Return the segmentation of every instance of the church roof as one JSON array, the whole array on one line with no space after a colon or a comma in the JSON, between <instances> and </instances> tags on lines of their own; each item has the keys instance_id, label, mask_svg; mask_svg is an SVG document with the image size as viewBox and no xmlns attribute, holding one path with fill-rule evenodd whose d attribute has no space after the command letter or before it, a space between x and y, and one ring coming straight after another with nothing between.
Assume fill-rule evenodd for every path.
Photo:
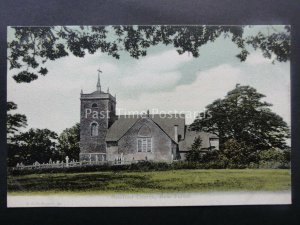
<instances>
[{"instance_id":1,"label":"church roof","mask_svg":"<svg viewBox=\"0 0 300 225\"><path fill-rule=\"evenodd\" d=\"M184 115L174 114L161 115L159 114L149 114L149 118L153 120L165 133L175 141L175 133L174 126L177 125L178 127L178 135L181 135L182 139L184 137L185 127L185 120ZM119 115L118 118L112 125L108 130L106 137L106 141L118 141L135 123L137 121L140 119L145 117L145 115Z\"/></svg>"},{"instance_id":2,"label":"church roof","mask_svg":"<svg viewBox=\"0 0 300 225\"><path fill-rule=\"evenodd\" d=\"M193 143L194 143L195 139L196 138L200 136L202 143L201 147L205 149L209 148L210 146L210 138L217 138L219 137L215 134L204 132L190 131L192 130L187 129L186 132L184 140L180 141L179 144L179 151L186 151L190 150Z\"/></svg>"}]
</instances>

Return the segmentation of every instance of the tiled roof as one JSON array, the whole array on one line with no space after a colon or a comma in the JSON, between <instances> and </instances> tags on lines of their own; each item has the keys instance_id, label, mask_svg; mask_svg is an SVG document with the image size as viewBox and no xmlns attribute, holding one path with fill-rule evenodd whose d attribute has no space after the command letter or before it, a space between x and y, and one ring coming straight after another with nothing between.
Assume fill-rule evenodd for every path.
<instances>
[{"instance_id":1,"label":"tiled roof","mask_svg":"<svg viewBox=\"0 0 300 225\"><path fill-rule=\"evenodd\" d=\"M179 135L183 138L184 138L185 126L185 119L184 115L174 114L161 115L159 114L149 114L149 118L153 120L165 133L175 141L175 135L174 126L177 125L178 127L178 135ZM106 137L106 141L117 141L133 126L136 121L140 119L145 117L145 115L120 115L119 117L118 115L118 120L116 120L108 130Z\"/></svg>"},{"instance_id":2,"label":"tiled roof","mask_svg":"<svg viewBox=\"0 0 300 225\"><path fill-rule=\"evenodd\" d=\"M210 141L209 143L210 138L218 138L218 136L214 134L210 133L204 132L191 131L187 129L185 135L185 139L179 142L179 151L189 151L196 138L200 136L200 137L202 141L202 148L206 149L210 147Z\"/></svg>"}]
</instances>

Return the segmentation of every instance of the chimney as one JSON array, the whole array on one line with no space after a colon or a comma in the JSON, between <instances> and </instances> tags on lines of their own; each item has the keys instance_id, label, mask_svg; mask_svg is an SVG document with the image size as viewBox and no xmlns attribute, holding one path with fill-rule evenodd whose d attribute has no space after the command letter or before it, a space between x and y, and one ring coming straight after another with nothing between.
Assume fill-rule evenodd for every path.
<instances>
[{"instance_id":1,"label":"chimney","mask_svg":"<svg viewBox=\"0 0 300 225\"><path fill-rule=\"evenodd\" d=\"M174 125L174 139L177 144L178 142L178 125Z\"/></svg>"}]
</instances>

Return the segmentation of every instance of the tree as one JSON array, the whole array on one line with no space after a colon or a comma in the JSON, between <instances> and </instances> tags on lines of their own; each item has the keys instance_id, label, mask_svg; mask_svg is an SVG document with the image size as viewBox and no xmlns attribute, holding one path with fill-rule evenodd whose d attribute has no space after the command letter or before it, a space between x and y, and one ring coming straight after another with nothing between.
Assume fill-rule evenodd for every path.
<instances>
[{"instance_id":1,"label":"tree","mask_svg":"<svg viewBox=\"0 0 300 225\"><path fill-rule=\"evenodd\" d=\"M27 125L27 119L25 115L23 114L19 114L17 113L13 114L10 112L17 109L17 105L13 102L7 102L7 123L6 121L7 129L7 140L8 150L7 161L9 166L15 166L18 161L20 156L19 154L20 150L18 145L16 145L15 140L16 140L15 136L20 133L20 128L25 128Z\"/></svg>"},{"instance_id":2,"label":"tree","mask_svg":"<svg viewBox=\"0 0 300 225\"><path fill-rule=\"evenodd\" d=\"M49 162L50 158L53 160L58 159L59 157L57 149L57 138L58 138L56 133L47 129L31 129L27 131L14 136L13 140L15 144L12 150L15 154L10 158L17 158L17 162L21 162L25 164L31 164L37 161L37 162L41 163L45 162ZM15 160L10 160L13 161Z\"/></svg>"},{"instance_id":3,"label":"tree","mask_svg":"<svg viewBox=\"0 0 300 225\"><path fill-rule=\"evenodd\" d=\"M18 132L20 128L25 128L27 125L27 119L25 115L23 114L17 114L19 113L12 114L11 111L17 109L17 105L13 102L7 102L7 134L8 142L10 142L12 137Z\"/></svg>"},{"instance_id":4,"label":"tree","mask_svg":"<svg viewBox=\"0 0 300 225\"><path fill-rule=\"evenodd\" d=\"M201 151L202 141L200 137L201 136L197 137L196 137L193 144L192 145L190 151L189 150L186 154L186 160L190 162L199 162L201 160L202 156L203 153Z\"/></svg>"},{"instance_id":5,"label":"tree","mask_svg":"<svg viewBox=\"0 0 300 225\"><path fill-rule=\"evenodd\" d=\"M12 27L15 31L13 40L8 43L8 60L10 65L10 69L19 69L19 72L13 76L16 82L30 82L37 79L39 75L46 75L48 70L43 64L52 59L52 61L71 54L78 57L84 57L86 52L93 54L98 50L115 58L119 59L121 52L128 52L132 58L137 58L145 56L149 47L160 44L169 45L173 45L179 54L187 52L191 53L194 58L200 55L200 47L215 40L222 35L230 39L241 50L237 56L241 61L245 61L249 53L247 46L251 46L255 49L260 49L264 57L270 58L274 55L277 61L284 62L290 59L290 27L286 26L284 31L277 31L273 29L272 33L267 35L260 32L256 35L244 37L244 26L158 26L115 26L111 27L97 26L91 26L69 27L65 26L45 27Z\"/></svg>"},{"instance_id":6,"label":"tree","mask_svg":"<svg viewBox=\"0 0 300 225\"><path fill-rule=\"evenodd\" d=\"M79 160L80 146L79 148L80 134L80 125L78 122L77 124L70 128L66 129L62 132L58 138L58 148L62 158L65 158L67 155L70 159Z\"/></svg>"},{"instance_id":7,"label":"tree","mask_svg":"<svg viewBox=\"0 0 300 225\"><path fill-rule=\"evenodd\" d=\"M220 148L224 148L224 143L231 139L235 140L240 144L246 146L252 150L257 152L273 148L285 149L287 147L286 143L286 139L290 137L289 129L285 121L278 115L271 111L269 103L262 101L262 99L265 95L258 93L253 87L247 86L241 86L237 85L235 89L228 92L224 99L218 99L206 107L207 108L204 114L207 117L197 117L191 126L191 130L201 130L214 133L219 136Z\"/></svg>"},{"instance_id":8,"label":"tree","mask_svg":"<svg viewBox=\"0 0 300 225\"><path fill-rule=\"evenodd\" d=\"M286 149L285 150L281 150L273 148L265 151L260 152L259 156L259 160L261 161L268 162L274 162L285 163L289 163L290 161L290 151Z\"/></svg>"},{"instance_id":9,"label":"tree","mask_svg":"<svg viewBox=\"0 0 300 225\"><path fill-rule=\"evenodd\" d=\"M224 144L224 148L220 152L220 154L224 156L224 158L227 163L226 167L228 167L228 165L233 166L236 168L241 167L247 166L251 163L257 163L258 161L258 156L256 152L251 146L247 146L246 144L242 142L238 142L237 140L233 139L228 139Z\"/></svg>"}]
</instances>

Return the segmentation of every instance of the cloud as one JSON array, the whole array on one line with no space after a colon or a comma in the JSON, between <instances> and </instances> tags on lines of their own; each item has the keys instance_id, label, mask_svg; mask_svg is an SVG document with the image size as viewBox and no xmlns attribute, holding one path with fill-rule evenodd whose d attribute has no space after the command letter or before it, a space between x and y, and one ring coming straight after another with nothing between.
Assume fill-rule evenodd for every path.
<instances>
[{"instance_id":1,"label":"cloud","mask_svg":"<svg viewBox=\"0 0 300 225\"><path fill-rule=\"evenodd\" d=\"M121 79L122 85L129 89L134 90L143 90L144 92L156 90L160 90L165 88L172 87L180 80L181 74L178 70L183 64L192 60L193 60L193 57L190 57L186 54L180 55L174 50L170 50L141 59L132 67L129 67L127 71L124 71L124 75Z\"/></svg>"},{"instance_id":2,"label":"cloud","mask_svg":"<svg viewBox=\"0 0 300 225\"><path fill-rule=\"evenodd\" d=\"M17 84L11 76L18 71L10 70L8 72L7 84L8 88L8 101L14 101L18 106L17 112L27 115L28 123L30 127L48 128L59 132L68 127L70 127L76 123L80 117L78 108L80 104L80 89L83 89L85 93L94 91L96 89L97 75L97 70L100 66L101 70L105 71L101 78L102 81L119 73L117 65L114 64L103 59L101 54L94 55L87 55L83 58L76 57L71 55L55 61L49 61L45 66L48 68L49 72L46 76L41 76L36 80L28 84L26 83L21 83Z\"/></svg>"},{"instance_id":3,"label":"cloud","mask_svg":"<svg viewBox=\"0 0 300 225\"><path fill-rule=\"evenodd\" d=\"M133 75L135 76L126 77L122 79L122 83L127 87L125 88L137 88L145 90L145 89L149 90L160 89L169 86L173 86L177 83L181 76L182 75L178 72L174 72L158 73L153 73L145 71L144 73Z\"/></svg>"},{"instance_id":4,"label":"cloud","mask_svg":"<svg viewBox=\"0 0 300 225\"><path fill-rule=\"evenodd\" d=\"M144 58L142 58L137 64L135 69L144 71L143 70L159 72L165 71L169 71L174 70L181 66L182 64L190 61L193 60L193 57L186 54L179 55L177 51L175 50L169 50L164 52L157 54Z\"/></svg>"},{"instance_id":5,"label":"cloud","mask_svg":"<svg viewBox=\"0 0 300 225\"><path fill-rule=\"evenodd\" d=\"M273 58L270 59L263 56L262 53L263 52L258 51L260 52L255 52L249 53L251 54L247 57L246 61L246 65L247 64L251 66L255 66L265 64L271 64L273 60Z\"/></svg>"},{"instance_id":6,"label":"cloud","mask_svg":"<svg viewBox=\"0 0 300 225\"><path fill-rule=\"evenodd\" d=\"M97 70L99 66L103 72L101 76L101 84L104 91L109 85L111 94L117 93L117 108L135 111L144 111L148 109L187 111L200 112L215 99L224 97L228 91L233 89L236 83L253 86L260 92L267 96L266 100L274 105L273 110L284 118L288 122L290 122L290 103L289 88L290 84L289 75L290 68L288 63L276 63L272 65L270 60L263 57L260 52L252 52L245 63L233 63L221 57L228 57L224 53L233 47L224 45L221 42L220 46L211 47L207 46L202 52L202 56L196 59L186 54L180 55L174 50L165 50L157 45L153 50L157 53L150 53L145 57L138 60L124 57L119 60L115 60L105 54L87 55L83 58L71 56L46 63L50 73L29 84L18 84L11 78L15 71L9 70L8 75L8 100L14 100L18 105L18 112L27 114L29 127L49 128L58 132L79 122L80 88L86 93L92 92L96 89L97 75ZM193 122L191 118L187 118L188 123ZM200 72L198 68L204 69Z\"/></svg>"},{"instance_id":7,"label":"cloud","mask_svg":"<svg viewBox=\"0 0 300 225\"><path fill-rule=\"evenodd\" d=\"M117 103L122 112L138 110L141 111L145 111L148 109L156 109L166 111L185 111L200 112L204 110L205 106L212 102L215 99L224 97L229 90L233 89L238 81L241 71L233 66L226 64L224 64L204 71L198 72L196 80L192 84L179 85L174 89L170 91L141 94L138 99L125 99ZM192 118L187 118L187 122L190 123L193 121L194 117Z\"/></svg>"}]
</instances>

